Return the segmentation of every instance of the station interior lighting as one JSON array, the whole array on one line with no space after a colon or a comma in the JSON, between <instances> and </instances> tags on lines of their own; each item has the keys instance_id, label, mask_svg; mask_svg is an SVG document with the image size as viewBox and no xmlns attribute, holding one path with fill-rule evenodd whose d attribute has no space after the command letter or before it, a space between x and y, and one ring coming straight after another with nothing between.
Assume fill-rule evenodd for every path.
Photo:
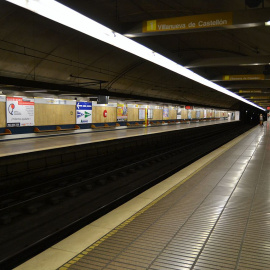
<instances>
[{"instance_id":1,"label":"station interior lighting","mask_svg":"<svg viewBox=\"0 0 270 270\"><path fill-rule=\"evenodd\" d=\"M5 0L7 1L45 17L66 26L116 47L156 64L183 76L215 90L223 93L262 110L264 109L230 91L225 88L214 83L201 76L158 53L118 33L87 17L64 5L54 0Z\"/></svg>"}]
</instances>

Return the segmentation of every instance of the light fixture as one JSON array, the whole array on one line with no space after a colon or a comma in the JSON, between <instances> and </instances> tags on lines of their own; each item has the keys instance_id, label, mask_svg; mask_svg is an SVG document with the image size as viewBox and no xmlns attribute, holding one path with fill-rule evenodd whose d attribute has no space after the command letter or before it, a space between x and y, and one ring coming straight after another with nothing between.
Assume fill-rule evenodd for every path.
<instances>
[{"instance_id":1,"label":"light fixture","mask_svg":"<svg viewBox=\"0 0 270 270\"><path fill-rule=\"evenodd\" d=\"M44 91L44 93L49 91L46 90L27 90L23 92L30 93L43 93Z\"/></svg>"},{"instance_id":2,"label":"light fixture","mask_svg":"<svg viewBox=\"0 0 270 270\"><path fill-rule=\"evenodd\" d=\"M270 26L270 21L266 22L265 21L265 26Z\"/></svg>"},{"instance_id":3,"label":"light fixture","mask_svg":"<svg viewBox=\"0 0 270 270\"><path fill-rule=\"evenodd\" d=\"M106 27L89 18L54 0L5 0L11 3L15 4L54 21L64 25L80 32L97 39L121 49L156 64L201 84L239 100L262 110L264 109L228 90L212 82L193 72L160 54Z\"/></svg>"}]
</instances>

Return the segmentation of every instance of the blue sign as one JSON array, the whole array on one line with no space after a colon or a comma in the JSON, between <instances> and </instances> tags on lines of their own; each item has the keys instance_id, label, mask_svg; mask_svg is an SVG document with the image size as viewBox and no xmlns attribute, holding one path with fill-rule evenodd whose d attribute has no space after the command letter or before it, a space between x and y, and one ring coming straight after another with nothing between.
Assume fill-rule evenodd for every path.
<instances>
[{"instance_id":1,"label":"blue sign","mask_svg":"<svg viewBox=\"0 0 270 270\"><path fill-rule=\"evenodd\" d=\"M88 102L77 102L77 106L76 104L77 110L92 110L92 103Z\"/></svg>"},{"instance_id":2,"label":"blue sign","mask_svg":"<svg viewBox=\"0 0 270 270\"><path fill-rule=\"evenodd\" d=\"M77 108L76 115L77 120L76 121L77 124L83 124L92 123L92 103L90 102L77 102L76 107Z\"/></svg>"}]
</instances>

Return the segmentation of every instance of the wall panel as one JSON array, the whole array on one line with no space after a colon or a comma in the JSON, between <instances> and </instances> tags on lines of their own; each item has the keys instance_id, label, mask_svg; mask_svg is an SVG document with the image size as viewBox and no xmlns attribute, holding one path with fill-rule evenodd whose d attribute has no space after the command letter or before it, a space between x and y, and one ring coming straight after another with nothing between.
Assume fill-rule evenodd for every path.
<instances>
[{"instance_id":1,"label":"wall panel","mask_svg":"<svg viewBox=\"0 0 270 270\"><path fill-rule=\"evenodd\" d=\"M153 119L151 119L157 121L158 120L162 121L163 111L162 109L154 109L153 112Z\"/></svg>"},{"instance_id":2,"label":"wall panel","mask_svg":"<svg viewBox=\"0 0 270 270\"><path fill-rule=\"evenodd\" d=\"M175 109L171 109L170 111L169 109L169 119L175 120L177 117L177 111Z\"/></svg>"},{"instance_id":3,"label":"wall panel","mask_svg":"<svg viewBox=\"0 0 270 270\"><path fill-rule=\"evenodd\" d=\"M35 107L35 125L39 126L46 125L56 125L75 124L76 122L76 106L74 105L64 105L52 104L37 104L36 102Z\"/></svg>"},{"instance_id":4,"label":"wall panel","mask_svg":"<svg viewBox=\"0 0 270 270\"><path fill-rule=\"evenodd\" d=\"M128 121L139 121L139 109L137 108L132 108L128 107Z\"/></svg>"},{"instance_id":5,"label":"wall panel","mask_svg":"<svg viewBox=\"0 0 270 270\"><path fill-rule=\"evenodd\" d=\"M92 121L94 123L104 123L115 122L117 121L116 112L117 114L117 109L116 107L100 106L93 106L92 108L93 112ZM107 110L107 117L104 117L103 114L104 110Z\"/></svg>"},{"instance_id":6,"label":"wall panel","mask_svg":"<svg viewBox=\"0 0 270 270\"><path fill-rule=\"evenodd\" d=\"M187 114L187 110L183 109L181 112L181 119L187 119L188 118Z\"/></svg>"},{"instance_id":7,"label":"wall panel","mask_svg":"<svg viewBox=\"0 0 270 270\"><path fill-rule=\"evenodd\" d=\"M0 127L6 127L6 103L4 102L0 102Z\"/></svg>"}]
</instances>

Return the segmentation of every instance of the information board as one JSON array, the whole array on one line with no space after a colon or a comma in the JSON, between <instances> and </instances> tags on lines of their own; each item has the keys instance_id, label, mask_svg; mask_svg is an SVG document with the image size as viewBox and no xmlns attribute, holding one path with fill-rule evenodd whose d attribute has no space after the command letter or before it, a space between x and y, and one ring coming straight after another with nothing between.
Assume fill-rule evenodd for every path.
<instances>
[{"instance_id":1,"label":"information board","mask_svg":"<svg viewBox=\"0 0 270 270\"><path fill-rule=\"evenodd\" d=\"M6 97L6 109L7 123L7 127L11 127L30 126L34 126L34 99L30 98L22 97Z\"/></svg>"},{"instance_id":2,"label":"information board","mask_svg":"<svg viewBox=\"0 0 270 270\"><path fill-rule=\"evenodd\" d=\"M76 107L76 123L79 124L85 124L92 123L92 103L90 102L77 102Z\"/></svg>"},{"instance_id":3,"label":"information board","mask_svg":"<svg viewBox=\"0 0 270 270\"><path fill-rule=\"evenodd\" d=\"M145 109L141 108L139 108L139 120L145 120Z\"/></svg>"}]
</instances>

